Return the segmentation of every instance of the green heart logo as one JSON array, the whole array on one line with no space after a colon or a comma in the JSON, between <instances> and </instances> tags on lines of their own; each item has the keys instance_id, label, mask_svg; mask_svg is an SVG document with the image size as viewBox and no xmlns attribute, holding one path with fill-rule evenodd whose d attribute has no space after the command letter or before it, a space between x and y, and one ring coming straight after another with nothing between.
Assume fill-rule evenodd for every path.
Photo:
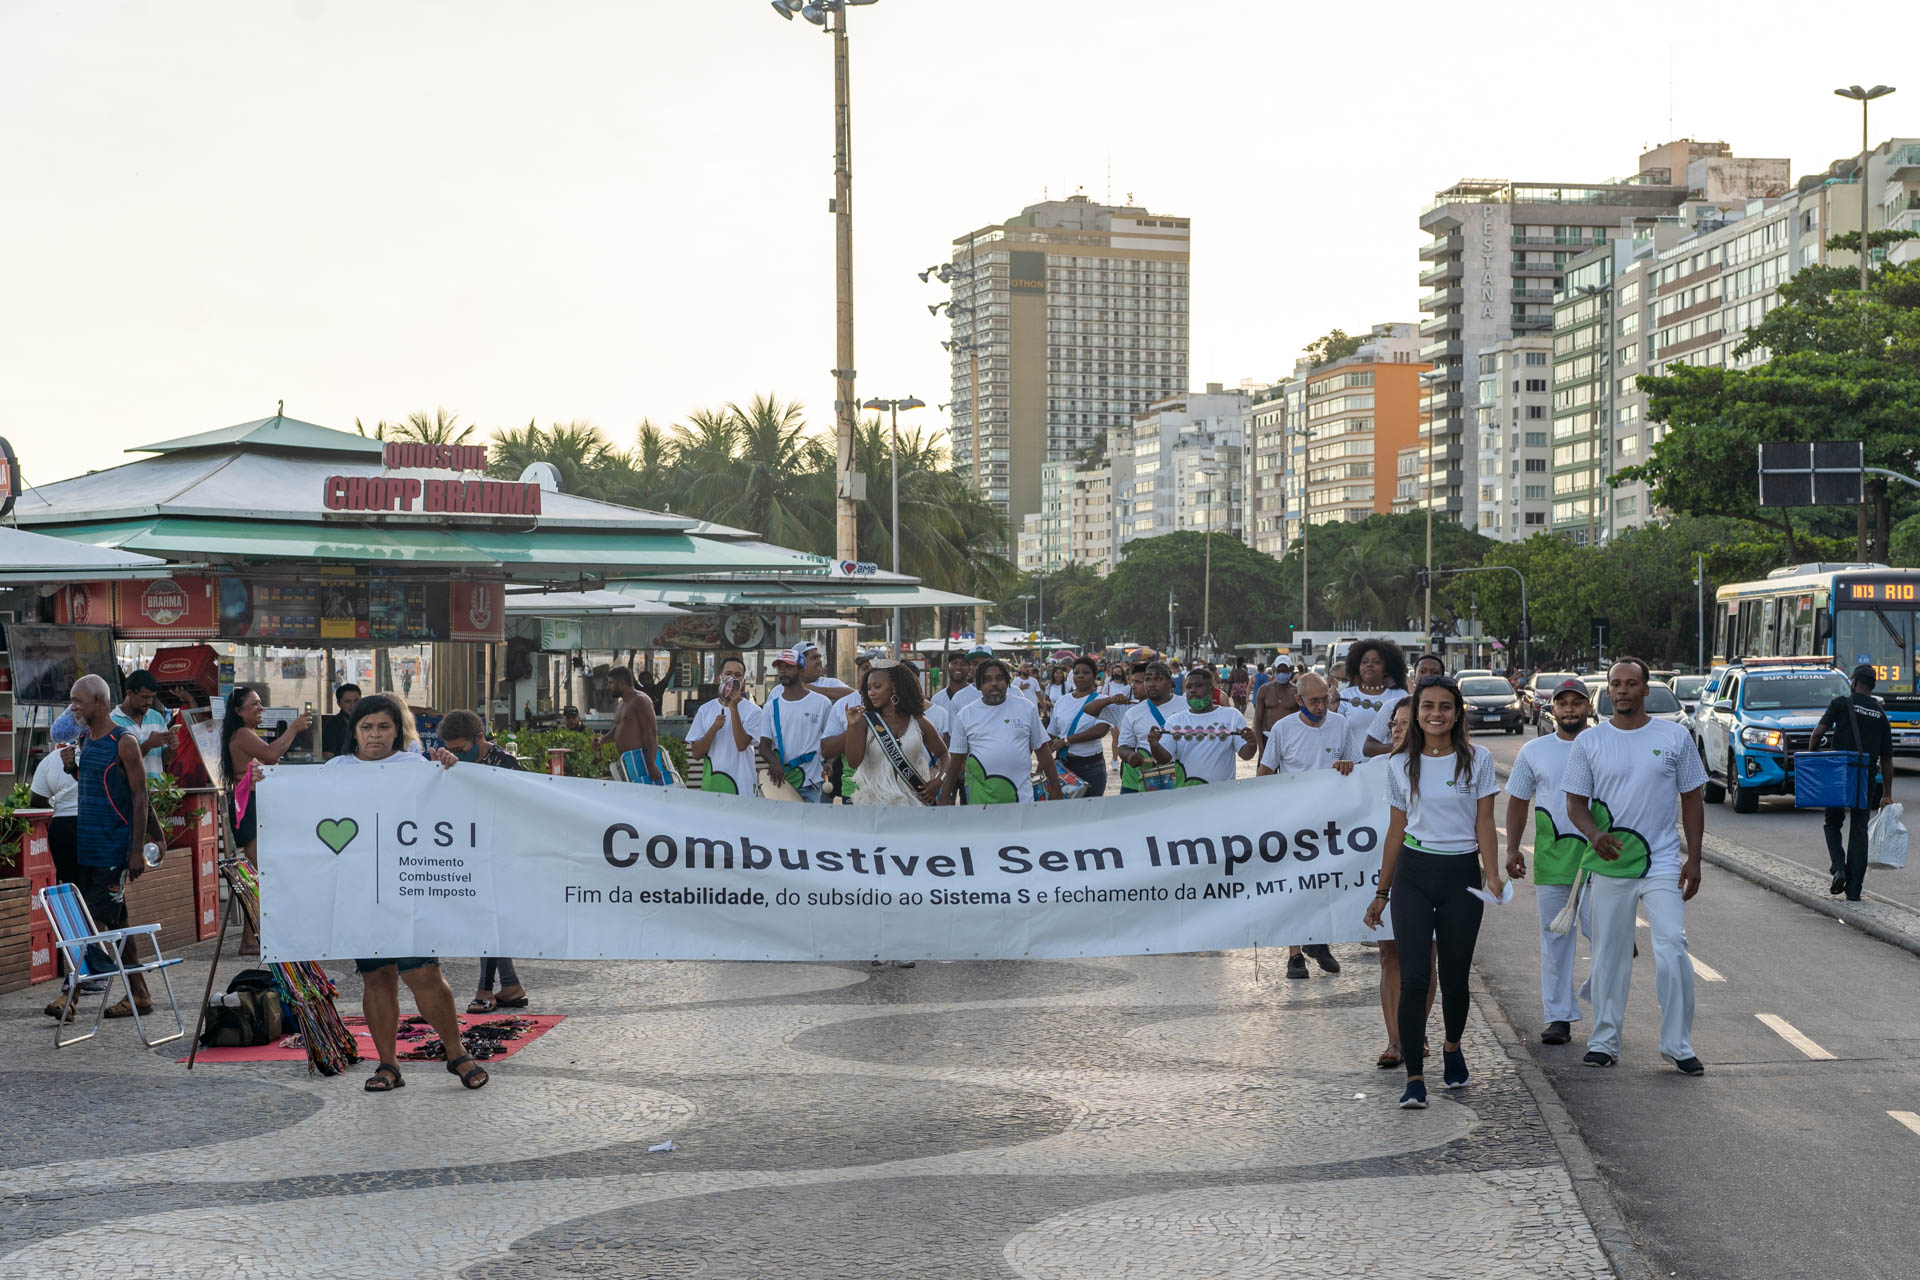
<instances>
[{"instance_id":1,"label":"green heart logo","mask_svg":"<svg viewBox=\"0 0 1920 1280\"><path fill-rule=\"evenodd\" d=\"M357 836L359 828L357 822L351 818L321 820L316 826L315 831L317 837L338 856Z\"/></svg>"}]
</instances>

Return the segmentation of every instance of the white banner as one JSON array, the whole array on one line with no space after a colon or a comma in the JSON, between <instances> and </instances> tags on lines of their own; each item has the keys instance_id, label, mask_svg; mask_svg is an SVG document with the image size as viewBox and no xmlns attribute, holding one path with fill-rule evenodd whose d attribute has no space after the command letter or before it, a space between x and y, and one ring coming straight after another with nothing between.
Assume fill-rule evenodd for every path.
<instances>
[{"instance_id":1,"label":"white banner","mask_svg":"<svg viewBox=\"0 0 1920 1280\"><path fill-rule=\"evenodd\" d=\"M271 959L495 955L554 958L817 960L1090 957L1358 940L1377 879L1388 814L1378 768L1274 777L1166 792L996 807L918 809L815 806L460 765L448 770L382 764L345 769L287 765L270 770L258 793L264 956Z\"/></svg>"}]
</instances>

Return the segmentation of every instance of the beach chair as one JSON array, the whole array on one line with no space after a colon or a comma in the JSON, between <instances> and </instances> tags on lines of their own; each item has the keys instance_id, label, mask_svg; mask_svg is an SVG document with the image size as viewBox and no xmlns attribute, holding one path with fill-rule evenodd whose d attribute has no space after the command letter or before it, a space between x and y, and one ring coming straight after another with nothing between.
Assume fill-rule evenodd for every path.
<instances>
[{"instance_id":1,"label":"beach chair","mask_svg":"<svg viewBox=\"0 0 1920 1280\"><path fill-rule=\"evenodd\" d=\"M55 946L65 953L68 964L62 987L62 1004L77 1005L78 986L89 978L103 976L109 979L91 1030L82 1035L62 1039L66 1018L56 1021L56 1048L63 1048L94 1037L113 995L114 977L118 977L132 1011L137 1033L150 1049L184 1037L186 1031L166 969L183 962L180 957L164 958L157 940L160 924L137 925L100 932L75 884L58 883L38 891L38 902L53 930ZM159 972L176 1024L175 1033L148 1040L128 980L130 975ZM153 950L154 959L129 965L123 960L121 944L130 937L146 937Z\"/></svg>"}]
</instances>

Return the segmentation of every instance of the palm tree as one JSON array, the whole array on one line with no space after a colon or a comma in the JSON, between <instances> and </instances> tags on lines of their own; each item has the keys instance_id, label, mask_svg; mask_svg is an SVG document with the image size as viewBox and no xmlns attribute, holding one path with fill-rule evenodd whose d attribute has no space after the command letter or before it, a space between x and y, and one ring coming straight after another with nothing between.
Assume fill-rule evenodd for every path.
<instances>
[{"instance_id":1,"label":"palm tree","mask_svg":"<svg viewBox=\"0 0 1920 1280\"><path fill-rule=\"evenodd\" d=\"M398 423L379 420L370 437L378 440L432 444L465 444L475 429L472 425L461 426L457 421L457 415L449 413L442 406L431 415L417 410ZM360 420L355 418L356 430L363 436L370 435Z\"/></svg>"},{"instance_id":2,"label":"palm tree","mask_svg":"<svg viewBox=\"0 0 1920 1280\"><path fill-rule=\"evenodd\" d=\"M834 549L832 502L833 451L817 437L808 433L800 403L760 394L744 408L730 402L726 408L739 448L722 464L710 450L703 457L703 465L720 465L718 472L685 470L684 482L689 512L713 521L755 531L770 542L830 555ZM828 481L824 505L814 479L823 472Z\"/></svg>"},{"instance_id":3,"label":"palm tree","mask_svg":"<svg viewBox=\"0 0 1920 1280\"><path fill-rule=\"evenodd\" d=\"M735 469L742 442L742 431L734 415L725 410L701 409L690 414L687 423L675 426L673 447L678 470L679 504L684 512L710 518L707 514L726 506L736 486Z\"/></svg>"},{"instance_id":4,"label":"palm tree","mask_svg":"<svg viewBox=\"0 0 1920 1280\"><path fill-rule=\"evenodd\" d=\"M1333 564L1325 576L1316 575L1336 617L1352 620L1363 627L1401 626L1414 590L1414 567L1399 542L1383 529L1366 532L1335 555Z\"/></svg>"},{"instance_id":5,"label":"palm tree","mask_svg":"<svg viewBox=\"0 0 1920 1280\"><path fill-rule=\"evenodd\" d=\"M518 477L531 462L542 461L554 464L560 475L562 492L607 501L610 491L618 488L624 461L597 426L582 421L555 424L543 433L532 420L523 430L507 429L497 432L491 442L490 475L505 478Z\"/></svg>"}]
</instances>

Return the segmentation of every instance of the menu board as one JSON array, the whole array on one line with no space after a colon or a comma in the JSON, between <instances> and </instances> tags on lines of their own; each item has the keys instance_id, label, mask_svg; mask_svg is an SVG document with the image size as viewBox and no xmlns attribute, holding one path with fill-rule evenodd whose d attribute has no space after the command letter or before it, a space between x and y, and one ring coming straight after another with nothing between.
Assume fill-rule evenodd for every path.
<instances>
[{"instance_id":1,"label":"menu board","mask_svg":"<svg viewBox=\"0 0 1920 1280\"><path fill-rule=\"evenodd\" d=\"M56 621L71 625L111 623L122 638L218 638L255 643L322 644L405 644L453 640L498 641L504 639L504 589L500 583L425 582L362 576L353 569L321 568L316 579L297 580L183 575L155 581L69 584L54 599Z\"/></svg>"}]
</instances>

